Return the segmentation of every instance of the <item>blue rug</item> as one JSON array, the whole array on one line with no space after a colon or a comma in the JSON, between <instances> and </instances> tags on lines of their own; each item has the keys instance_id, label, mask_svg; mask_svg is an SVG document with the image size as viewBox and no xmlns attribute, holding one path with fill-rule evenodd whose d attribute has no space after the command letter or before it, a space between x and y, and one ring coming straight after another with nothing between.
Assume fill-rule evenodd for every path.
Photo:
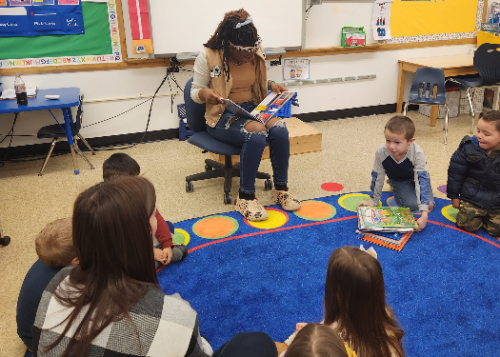
<instances>
[{"instance_id":1,"label":"blue rug","mask_svg":"<svg viewBox=\"0 0 500 357\"><path fill-rule=\"evenodd\" d=\"M366 197L362 192L344 195L332 196L304 202L300 215L284 211L278 206L270 207L270 219L256 227L245 221L235 212L184 221L175 225L174 241L187 243L191 254L183 261L159 270L158 277L163 290L168 294L178 292L199 314L200 332L206 336L215 349L235 334L242 331L265 331L276 341L283 341L294 331L296 322L318 322L322 320L322 302L327 262L333 250L346 245L359 246L362 242L367 249L370 245L357 239L355 233L357 226L354 209L357 203ZM500 315L499 276L500 242L483 231L471 234L458 230L453 222L456 211L450 207L450 200L436 199L436 206L424 231L413 234L401 252L374 246L383 269L388 303L395 311L405 332L404 345L407 356L498 356L500 349ZM382 200L386 206L392 195L385 192Z\"/></svg>"}]
</instances>

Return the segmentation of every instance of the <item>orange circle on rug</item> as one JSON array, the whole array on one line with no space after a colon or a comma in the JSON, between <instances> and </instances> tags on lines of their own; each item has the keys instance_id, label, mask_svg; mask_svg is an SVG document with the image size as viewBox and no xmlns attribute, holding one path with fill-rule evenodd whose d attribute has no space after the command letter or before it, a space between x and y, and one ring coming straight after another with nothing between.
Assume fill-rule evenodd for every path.
<instances>
[{"instance_id":1,"label":"orange circle on rug","mask_svg":"<svg viewBox=\"0 0 500 357\"><path fill-rule=\"evenodd\" d=\"M193 232L197 235L203 238L210 239L218 239L226 237L234 233L239 228L239 224L235 219L228 216L220 215L216 215L212 216L209 216L198 221L193 225Z\"/></svg>"},{"instance_id":2,"label":"orange circle on rug","mask_svg":"<svg viewBox=\"0 0 500 357\"><path fill-rule=\"evenodd\" d=\"M338 183L328 182L330 183L325 183L321 185L321 188L326 191L335 192L343 190L344 186Z\"/></svg>"},{"instance_id":3,"label":"orange circle on rug","mask_svg":"<svg viewBox=\"0 0 500 357\"><path fill-rule=\"evenodd\" d=\"M245 223L252 227L260 229L274 229L280 227L284 225L288 222L289 218L288 214L281 210L273 208L265 208L269 215L268 219L264 221L255 222L244 219Z\"/></svg>"},{"instance_id":4,"label":"orange circle on rug","mask_svg":"<svg viewBox=\"0 0 500 357\"><path fill-rule=\"evenodd\" d=\"M312 201L302 201L300 210L294 211L294 214L303 219L314 221L320 221L327 220L335 216L336 212L335 207L329 204L324 202L311 200Z\"/></svg>"}]
</instances>

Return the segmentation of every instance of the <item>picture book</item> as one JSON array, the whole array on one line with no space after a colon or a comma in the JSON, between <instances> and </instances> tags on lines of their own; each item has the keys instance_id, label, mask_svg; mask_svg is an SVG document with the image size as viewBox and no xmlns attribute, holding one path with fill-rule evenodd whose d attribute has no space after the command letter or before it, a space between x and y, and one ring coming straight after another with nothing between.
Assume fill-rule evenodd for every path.
<instances>
[{"instance_id":1,"label":"picture book","mask_svg":"<svg viewBox=\"0 0 500 357\"><path fill-rule=\"evenodd\" d=\"M385 236L375 234L357 231L357 238L363 241L393 250L397 251L401 251L412 234L414 232L407 232L403 234L397 244L380 239Z\"/></svg>"},{"instance_id":2,"label":"picture book","mask_svg":"<svg viewBox=\"0 0 500 357\"><path fill-rule=\"evenodd\" d=\"M358 230L356 231L357 235L370 237L389 244L393 244L398 246L405 242L413 232L407 232L403 233L397 232L362 232Z\"/></svg>"},{"instance_id":3,"label":"picture book","mask_svg":"<svg viewBox=\"0 0 500 357\"><path fill-rule=\"evenodd\" d=\"M418 227L414 218L409 208L403 207L376 207L358 206L358 229L363 232L369 231L378 232L407 232L412 231Z\"/></svg>"},{"instance_id":4,"label":"picture book","mask_svg":"<svg viewBox=\"0 0 500 357\"><path fill-rule=\"evenodd\" d=\"M228 99L223 99L226 105L226 109L232 113L240 117L255 120L265 125L289 100L294 100L297 94L296 92L285 91L280 94L272 92L250 113L239 105Z\"/></svg>"}]
</instances>

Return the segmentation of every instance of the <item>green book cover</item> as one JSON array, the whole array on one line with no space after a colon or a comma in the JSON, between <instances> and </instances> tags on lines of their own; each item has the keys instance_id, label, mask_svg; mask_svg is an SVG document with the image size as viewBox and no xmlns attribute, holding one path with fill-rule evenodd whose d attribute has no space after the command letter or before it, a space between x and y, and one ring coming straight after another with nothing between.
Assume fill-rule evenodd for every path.
<instances>
[{"instance_id":1,"label":"green book cover","mask_svg":"<svg viewBox=\"0 0 500 357\"><path fill-rule=\"evenodd\" d=\"M418 227L414 218L409 208L403 207L374 207L360 206L358 209L358 227L360 231L386 231L403 232L412 231Z\"/></svg>"}]
</instances>

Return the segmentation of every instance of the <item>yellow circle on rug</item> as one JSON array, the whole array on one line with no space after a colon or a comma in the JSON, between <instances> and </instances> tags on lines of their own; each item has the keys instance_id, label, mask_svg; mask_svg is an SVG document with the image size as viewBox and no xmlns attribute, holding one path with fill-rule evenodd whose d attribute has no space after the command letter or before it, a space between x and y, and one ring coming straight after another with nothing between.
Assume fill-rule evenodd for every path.
<instances>
[{"instance_id":1,"label":"yellow circle on rug","mask_svg":"<svg viewBox=\"0 0 500 357\"><path fill-rule=\"evenodd\" d=\"M456 217L459 210L450 205L447 206L443 207L441 211L442 215L449 220L454 223L456 223Z\"/></svg>"},{"instance_id":2,"label":"yellow circle on rug","mask_svg":"<svg viewBox=\"0 0 500 357\"><path fill-rule=\"evenodd\" d=\"M295 215L301 218L306 220L317 221L322 221L330 219L335 216L336 210L334 206L324 202L312 200L308 201L302 201L300 210L294 211Z\"/></svg>"},{"instance_id":3,"label":"yellow circle on rug","mask_svg":"<svg viewBox=\"0 0 500 357\"><path fill-rule=\"evenodd\" d=\"M268 219L264 221L255 222L244 219L244 220L249 226L260 229L274 229L280 227L284 225L288 222L289 218L288 214L286 212L273 208L265 208L269 215Z\"/></svg>"},{"instance_id":4,"label":"yellow circle on rug","mask_svg":"<svg viewBox=\"0 0 500 357\"><path fill-rule=\"evenodd\" d=\"M203 238L210 239L217 239L224 238L234 233L239 228L239 224L235 219L228 216L220 215L216 215L212 216L209 216L199 220L193 226L193 232L197 235Z\"/></svg>"},{"instance_id":5,"label":"yellow circle on rug","mask_svg":"<svg viewBox=\"0 0 500 357\"><path fill-rule=\"evenodd\" d=\"M172 240L174 244L183 244L186 246L189 244L190 240L190 236L188 232L182 229L176 228L173 237L172 235Z\"/></svg>"},{"instance_id":6,"label":"yellow circle on rug","mask_svg":"<svg viewBox=\"0 0 500 357\"><path fill-rule=\"evenodd\" d=\"M360 202L364 200L369 200L370 196L366 194L356 193L353 193L349 194L343 195L339 198L338 202L340 206L349 211L356 212L357 212L357 207L359 203Z\"/></svg>"}]
</instances>

